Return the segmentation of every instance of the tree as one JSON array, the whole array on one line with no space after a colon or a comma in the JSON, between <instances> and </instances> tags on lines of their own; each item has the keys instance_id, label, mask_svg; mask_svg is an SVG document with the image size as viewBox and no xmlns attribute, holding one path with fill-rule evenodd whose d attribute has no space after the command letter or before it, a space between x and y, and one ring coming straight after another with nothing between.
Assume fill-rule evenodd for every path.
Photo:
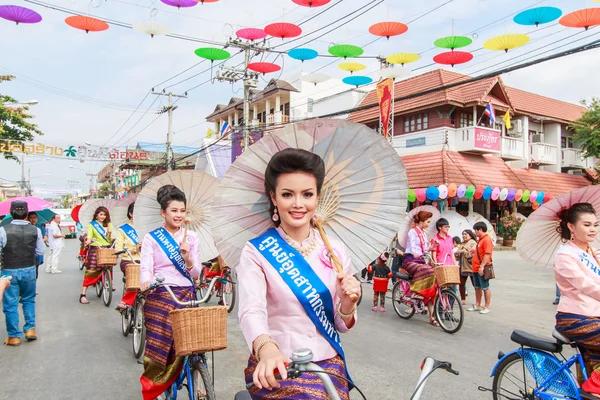
<instances>
[{"instance_id":1,"label":"tree","mask_svg":"<svg viewBox=\"0 0 600 400\"><path fill-rule=\"evenodd\" d=\"M591 102L584 100L580 101L582 105L587 108L587 111L582 114L580 118L572 122L569 126L575 133L572 138L574 142L581 144L585 157L591 157L600 158L600 98L593 97Z\"/></svg>"},{"instance_id":2,"label":"tree","mask_svg":"<svg viewBox=\"0 0 600 400\"><path fill-rule=\"evenodd\" d=\"M36 135L43 135L36 125L28 121L34 117L27 113L30 107L26 106L11 105L19 102L17 100L7 95L0 94L0 141L19 141L21 142L32 141ZM0 75L0 83L13 80L16 77L8 75ZM2 153L6 159L19 160L11 151Z\"/></svg>"}]
</instances>

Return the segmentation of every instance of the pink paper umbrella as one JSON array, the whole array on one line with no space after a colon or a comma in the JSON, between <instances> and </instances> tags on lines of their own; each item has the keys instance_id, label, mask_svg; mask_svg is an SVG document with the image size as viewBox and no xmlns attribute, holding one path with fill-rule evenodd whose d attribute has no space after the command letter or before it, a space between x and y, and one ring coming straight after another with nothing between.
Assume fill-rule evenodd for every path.
<instances>
[{"instance_id":1,"label":"pink paper umbrella","mask_svg":"<svg viewBox=\"0 0 600 400\"><path fill-rule=\"evenodd\" d=\"M267 34L263 29L253 28L245 28L237 31L236 32L236 36L240 38L252 41L257 40L264 39L267 35Z\"/></svg>"},{"instance_id":2,"label":"pink paper umbrella","mask_svg":"<svg viewBox=\"0 0 600 400\"><path fill-rule=\"evenodd\" d=\"M45 200L35 197L16 197L0 202L0 215L6 215L10 214L10 208L13 201L25 201L28 205L28 211L39 211L43 210L47 208L52 208L53 204Z\"/></svg>"},{"instance_id":3,"label":"pink paper umbrella","mask_svg":"<svg viewBox=\"0 0 600 400\"><path fill-rule=\"evenodd\" d=\"M13 5L4 5L0 7L0 17L7 20L15 22L18 26L19 23L39 23L42 19L41 15L34 11L30 9L24 7Z\"/></svg>"}]
</instances>

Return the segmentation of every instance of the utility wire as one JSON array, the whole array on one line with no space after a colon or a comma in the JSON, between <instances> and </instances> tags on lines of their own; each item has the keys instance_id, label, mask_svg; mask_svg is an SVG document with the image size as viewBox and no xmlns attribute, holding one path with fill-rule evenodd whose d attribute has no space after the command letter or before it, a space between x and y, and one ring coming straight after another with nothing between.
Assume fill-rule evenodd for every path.
<instances>
[{"instance_id":1,"label":"utility wire","mask_svg":"<svg viewBox=\"0 0 600 400\"><path fill-rule=\"evenodd\" d=\"M129 121L148 97L150 93L152 92L148 91L142 100L138 105L136 108L125 121L118 129L114 134L110 136L110 138L106 140L102 147L106 146L106 144L110 142L123 128ZM145 113L141 116L145 115Z\"/></svg>"}]
</instances>

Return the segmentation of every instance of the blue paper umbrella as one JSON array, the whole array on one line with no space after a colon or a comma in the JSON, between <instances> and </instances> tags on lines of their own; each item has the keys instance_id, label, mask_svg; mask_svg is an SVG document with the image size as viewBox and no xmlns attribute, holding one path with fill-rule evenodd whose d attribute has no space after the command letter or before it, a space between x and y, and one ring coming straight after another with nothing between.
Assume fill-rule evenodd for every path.
<instances>
[{"instance_id":1,"label":"blue paper umbrella","mask_svg":"<svg viewBox=\"0 0 600 400\"><path fill-rule=\"evenodd\" d=\"M357 87L371 83L373 81L371 77L365 76L350 76L343 79L343 83Z\"/></svg>"},{"instance_id":2,"label":"blue paper umbrella","mask_svg":"<svg viewBox=\"0 0 600 400\"><path fill-rule=\"evenodd\" d=\"M514 17L514 22L521 25L533 25L537 26L551 22L557 19L562 15L562 11L558 8L554 7L538 7L529 9L521 12Z\"/></svg>"},{"instance_id":3,"label":"blue paper umbrella","mask_svg":"<svg viewBox=\"0 0 600 400\"><path fill-rule=\"evenodd\" d=\"M489 186L488 186L484 189L483 194L483 196L482 196L484 200L486 200L490 199L493 191L493 188Z\"/></svg>"},{"instance_id":4,"label":"blue paper umbrella","mask_svg":"<svg viewBox=\"0 0 600 400\"><path fill-rule=\"evenodd\" d=\"M298 48L289 51L288 54L291 58L298 60L300 60L303 62L307 60L311 60L317 58L318 54L318 52L312 49L306 48Z\"/></svg>"}]
</instances>

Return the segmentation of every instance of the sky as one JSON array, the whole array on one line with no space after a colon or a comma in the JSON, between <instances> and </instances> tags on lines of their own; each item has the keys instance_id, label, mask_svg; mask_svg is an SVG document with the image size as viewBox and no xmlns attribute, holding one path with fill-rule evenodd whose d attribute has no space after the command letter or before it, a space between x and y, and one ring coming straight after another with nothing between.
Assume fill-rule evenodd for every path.
<instances>
[{"instance_id":1,"label":"sky","mask_svg":"<svg viewBox=\"0 0 600 400\"><path fill-rule=\"evenodd\" d=\"M1 84L0 92L23 101L35 99L40 102L29 109L44 136L34 141L64 147L91 143L96 146L134 146L138 141L165 142L168 117L155 114L167 101L166 97L148 94L151 89L188 95L178 101L173 120L174 144L200 147L209 125L205 120L217 103L225 103L233 96L242 97L241 84L212 82L209 61L201 63L194 50L208 45L175 38L157 36L153 38L113 24L107 31L86 33L69 27L64 21L70 14L40 5L44 4L127 24L152 20L170 26L172 33L222 43L243 27L261 27L279 21L300 23L314 17L301 25L305 38L292 42L270 39L270 46L283 51L301 44L325 54L331 43L345 43L365 46L365 55L374 56L405 52L421 53L421 59L409 66L414 75L441 67L432 63L432 57L442 50L432 48L435 39L453 34L470 36L474 43L464 50L473 51L474 59L466 64L454 67L454 71L475 76L565 50L600 38L600 27L587 31L563 27L556 22L536 28L517 25L511 20L518 11L537 5L558 7L566 13L586 7L586 0L345 0L321 15L314 16L324 9L296 6L291 0L222 0L179 10L156 0L47 0L38 4L23 0L0 0L0 5L15 4L33 9L43 16L39 24L16 24L0 19L0 36L9 40L0 40L0 74L11 74L17 77L15 81ZM600 66L600 50L592 50L502 75L505 84L572 103L600 95L600 80L594 78ZM87 173L96 173L104 166L98 162L77 162L26 156L26 172L31 169L32 187L53 189L90 188ZM320 58L302 63L284 55L266 54L253 59L275 62L282 66L282 72L262 77L261 88L271 78L286 78L302 71L312 72L325 66L321 71L339 79L345 75L331 58ZM504 53L481 49L486 39L505 33L528 33L532 37L529 45ZM398 37L378 40L368 32L369 25L386 20L408 23L409 31ZM0 182L20 180L21 165L2 159L0 163ZM378 80L379 63L373 59L361 59L367 66L366 74ZM225 65L234 67L243 61L243 56L235 54ZM589 2L589 7L599 7L599 3ZM361 7L360 11L336 22Z\"/></svg>"}]
</instances>

